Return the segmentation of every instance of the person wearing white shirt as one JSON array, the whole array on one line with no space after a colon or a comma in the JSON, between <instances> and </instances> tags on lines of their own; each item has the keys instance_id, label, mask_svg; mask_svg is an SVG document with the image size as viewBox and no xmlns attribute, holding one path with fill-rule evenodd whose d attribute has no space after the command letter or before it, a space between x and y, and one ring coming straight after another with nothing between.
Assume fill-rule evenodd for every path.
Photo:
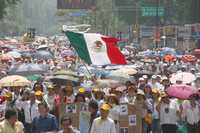
<instances>
[{"instance_id":1,"label":"person wearing white shirt","mask_svg":"<svg viewBox=\"0 0 200 133\"><path fill-rule=\"evenodd\" d=\"M31 133L31 126L32 122L35 117L39 116L38 107L39 101L36 100L34 91L33 90L30 94L30 100L26 101L21 101L21 105L20 103L21 109L25 110L24 111L25 119L25 133Z\"/></svg>"},{"instance_id":2,"label":"person wearing white shirt","mask_svg":"<svg viewBox=\"0 0 200 133\"><path fill-rule=\"evenodd\" d=\"M188 133L199 133L200 131L199 127L200 121L200 109L197 101L196 100L196 95L191 95L190 98L189 103L190 107L185 109L185 116L187 124Z\"/></svg>"},{"instance_id":3,"label":"person wearing white shirt","mask_svg":"<svg viewBox=\"0 0 200 133\"><path fill-rule=\"evenodd\" d=\"M162 98L160 103L158 104L157 109L160 115L160 123L162 128L162 132L165 133L176 133L177 127L177 123L179 119L180 115L179 108L177 101L178 100L173 100L168 98L170 97L166 94L161 94L161 96Z\"/></svg>"},{"instance_id":4,"label":"person wearing white shirt","mask_svg":"<svg viewBox=\"0 0 200 133\"><path fill-rule=\"evenodd\" d=\"M100 110L101 116L95 119L93 122L92 126L91 131L90 133L116 133L116 130L114 121L108 117L110 109L110 105L106 104L103 104L100 108Z\"/></svg>"}]
</instances>

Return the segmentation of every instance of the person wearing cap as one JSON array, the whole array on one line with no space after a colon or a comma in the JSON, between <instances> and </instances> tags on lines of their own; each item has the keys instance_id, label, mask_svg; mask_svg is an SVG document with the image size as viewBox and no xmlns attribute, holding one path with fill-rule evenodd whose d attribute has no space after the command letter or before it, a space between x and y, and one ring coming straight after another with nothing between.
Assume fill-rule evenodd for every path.
<instances>
[{"instance_id":1,"label":"person wearing cap","mask_svg":"<svg viewBox=\"0 0 200 133\"><path fill-rule=\"evenodd\" d=\"M96 88L92 90L92 96L95 101L97 101L97 102L100 108L101 105L104 101L104 95L105 95L103 91L101 89L97 88Z\"/></svg>"},{"instance_id":2,"label":"person wearing cap","mask_svg":"<svg viewBox=\"0 0 200 133\"><path fill-rule=\"evenodd\" d=\"M44 99L43 100L44 93L41 91L36 91L35 94L37 100L42 102Z\"/></svg>"},{"instance_id":3,"label":"person wearing cap","mask_svg":"<svg viewBox=\"0 0 200 133\"><path fill-rule=\"evenodd\" d=\"M144 87L146 83L145 84L145 80L142 76L141 78L139 78L138 88L142 90L144 90Z\"/></svg>"},{"instance_id":4,"label":"person wearing cap","mask_svg":"<svg viewBox=\"0 0 200 133\"><path fill-rule=\"evenodd\" d=\"M5 118L4 120L0 122L0 133L24 133L24 128L22 123L18 121L17 116L17 111L15 109L9 108L7 110L6 108L5 114Z\"/></svg>"},{"instance_id":5,"label":"person wearing cap","mask_svg":"<svg viewBox=\"0 0 200 133\"><path fill-rule=\"evenodd\" d=\"M161 133L160 121L159 114L159 113L156 108L159 103L160 92L159 89L155 88L153 88L151 92L152 92L153 103L153 107L152 118L153 119L152 124L152 132L155 133Z\"/></svg>"},{"instance_id":6,"label":"person wearing cap","mask_svg":"<svg viewBox=\"0 0 200 133\"><path fill-rule=\"evenodd\" d=\"M102 106L100 108L100 117L96 118L93 122L92 127L90 133L116 133L116 130L114 121L108 117L109 113L109 112L111 108L109 104L102 104Z\"/></svg>"},{"instance_id":7,"label":"person wearing cap","mask_svg":"<svg viewBox=\"0 0 200 133\"><path fill-rule=\"evenodd\" d=\"M47 104L48 104L50 113L54 114L55 112L54 113L55 109L54 111L55 99L54 101L56 94L55 93L55 89L53 85L49 85L47 88L48 93L44 95L43 99L44 99Z\"/></svg>"},{"instance_id":8,"label":"person wearing cap","mask_svg":"<svg viewBox=\"0 0 200 133\"><path fill-rule=\"evenodd\" d=\"M186 121L187 125L188 133L199 133L200 129L200 110L199 105L197 101L197 100L199 96L196 94L194 94L190 96L189 99L188 107L183 109L184 108L181 108L181 112L185 112L181 114L183 114L183 117Z\"/></svg>"},{"instance_id":9,"label":"person wearing cap","mask_svg":"<svg viewBox=\"0 0 200 133\"><path fill-rule=\"evenodd\" d=\"M18 104L18 108L21 108L19 109L24 111L25 121L24 125L25 127L25 133L32 133L32 122L35 117L39 116L38 107L38 103L39 105L40 101L36 100L35 92L33 91L31 91L29 96L29 100L19 101L20 103Z\"/></svg>"},{"instance_id":10,"label":"person wearing cap","mask_svg":"<svg viewBox=\"0 0 200 133\"><path fill-rule=\"evenodd\" d=\"M174 99L170 99L168 95L164 92L162 92L161 95L161 100L159 104L157 106L157 110L160 114L160 122L161 128L163 133L176 133L177 129L177 122L179 121L180 115L180 109L178 104L176 100Z\"/></svg>"},{"instance_id":11,"label":"person wearing cap","mask_svg":"<svg viewBox=\"0 0 200 133\"><path fill-rule=\"evenodd\" d=\"M95 119L100 116L100 114L98 110L99 110L99 106L97 102L98 101L92 100L88 103L88 109L91 114L90 117L89 129L89 133L90 132L92 124L93 124L94 119Z\"/></svg>"},{"instance_id":12,"label":"person wearing cap","mask_svg":"<svg viewBox=\"0 0 200 133\"><path fill-rule=\"evenodd\" d=\"M136 98L137 90L137 88L135 84L131 83L127 85L127 91L128 91L125 98L127 99L125 100L127 104L128 103L133 104Z\"/></svg>"},{"instance_id":13,"label":"person wearing cap","mask_svg":"<svg viewBox=\"0 0 200 133\"><path fill-rule=\"evenodd\" d=\"M116 129L118 132L119 128L119 122L120 110L119 101L116 95L115 94L111 94L107 96L107 102L110 106L111 107L110 111L109 116L113 121L114 119Z\"/></svg>"},{"instance_id":14,"label":"person wearing cap","mask_svg":"<svg viewBox=\"0 0 200 133\"><path fill-rule=\"evenodd\" d=\"M145 101L146 100L144 91L140 89L138 89L137 92L136 98L134 104L137 109L139 113L138 115L142 118L142 131L140 132L145 133L147 133L148 129L148 125L146 124L144 120L146 115L147 115L147 107Z\"/></svg>"}]
</instances>

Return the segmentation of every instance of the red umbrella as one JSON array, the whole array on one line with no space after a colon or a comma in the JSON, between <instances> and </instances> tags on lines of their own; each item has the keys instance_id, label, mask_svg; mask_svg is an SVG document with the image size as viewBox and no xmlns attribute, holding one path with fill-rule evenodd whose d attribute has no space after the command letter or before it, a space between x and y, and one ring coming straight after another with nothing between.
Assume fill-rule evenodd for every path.
<instances>
[{"instance_id":1,"label":"red umbrella","mask_svg":"<svg viewBox=\"0 0 200 133\"><path fill-rule=\"evenodd\" d=\"M163 57L164 62L171 62L176 60L176 57L171 54L168 54Z\"/></svg>"},{"instance_id":2,"label":"red umbrella","mask_svg":"<svg viewBox=\"0 0 200 133\"><path fill-rule=\"evenodd\" d=\"M200 55L200 49L196 49L192 51L192 54L195 55Z\"/></svg>"},{"instance_id":3,"label":"red umbrella","mask_svg":"<svg viewBox=\"0 0 200 133\"><path fill-rule=\"evenodd\" d=\"M198 94L198 90L197 89L187 85L181 84L180 85L176 84L174 85L173 85L168 88L167 89L166 91L169 96L175 97L181 99L187 99L193 94Z\"/></svg>"},{"instance_id":4,"label":"red umbrella","mask_svg":"<svg viewBox=\"0 0 200 133\"><path fill-rule=\"evenodd\" d=\"M188 62L194 63L198 60L197 59L195 56L191 55L186 55L182 56L183 63L184 61L185 63Z\"/></svg>"}]
</instances>

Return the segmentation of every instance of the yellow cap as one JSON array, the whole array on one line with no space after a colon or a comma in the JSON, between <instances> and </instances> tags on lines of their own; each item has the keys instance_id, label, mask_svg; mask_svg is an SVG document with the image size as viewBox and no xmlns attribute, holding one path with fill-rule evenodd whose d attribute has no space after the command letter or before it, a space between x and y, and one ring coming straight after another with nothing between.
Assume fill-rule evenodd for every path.
<instances>
[{"instance_id":1,"label":"yellow cap","mask_svg":"<svg viewBox=\"0 0 200 133\"><path fill-rule=\"evenodd\" d=\"M53 85L48 85L47 89L54 89Z\"/></svg>"},{"instance_id":2,"label":"yellow cap","mask_svg":"<svg viewBox=\"0 0 200 133\"><path fill-rule=\"evenodd\" d=\"M84 93L85 92L85 88L79 88L79 93Z\"/></svg>"},{"instance_id":3,"label":"yellow cap","mask_svg":"<svg viewBox=\"0 0 200 133\"><path fill-rule=\"evenodd\" d=\"M109 104L103 104L100 108L106 111L109 111L111 108Z\"/></svg>"},{"instance_id":4,"label":"yellow cap","mask_svg":"<svg viewBox=\"0 0 200 133\"><path fill-rule=\"evenodd\" d=\"M161 93L161 98L169 96L164 92Z\"/></svg>"},{"instance_id":5,"label":"yellow cap","mask_svg":"<svg viewBox=\"0 0 200 133\"><path fill-rule=\"evenodd\" d=\"M12 93L10 92L6 92L4 96L8 98L12 97Z\"/></svg>"},{"instance_id":6,"label":"yellow cap","mask_svg":"<svg viewBox=\"0 0 200 133\"><path fill-rule=\"evenodd\" d=\"M36 91L35 94L37 96L43 96L45 94L41 91Z\"/></svg>"},{"instance_id":7,"label":"yellow cap","mask_svg":"<svg viewBox=\"0 0 200 133\"><path fill-rule=\"evenodd\" d=\"M159 94L160 93L158 89L154 88L152 89L152 93L157 94Z\"/></svg>"}]
</instances>

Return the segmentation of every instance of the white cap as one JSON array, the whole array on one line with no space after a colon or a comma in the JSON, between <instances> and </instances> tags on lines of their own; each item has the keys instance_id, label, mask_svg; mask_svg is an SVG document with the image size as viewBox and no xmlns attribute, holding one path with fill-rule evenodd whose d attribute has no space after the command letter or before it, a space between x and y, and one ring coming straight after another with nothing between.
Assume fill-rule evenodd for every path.
<instances>
[{"instance_id":1,"label":"white cap","mask_svg":"<svg viewBox=\"0 0 200 133\"><path fill-rule=\"evenodd\" d=\"M139 77L139 81L144 81L144 78L142 76L140 79Z\"/></svg>"},{"instance_id":2,"label":"white cap","mask_svg":"<svg viewBox=\"0 0 200 133\"><path fill-rule=\"evenodd\" d=\"M146 75L141 76L145 79L147 79L149 77Z\"/></svg>"},{"instance_id":3,"label":"white cap","mask_svg":"<svg viewBox=\"0 0 200 133\"><path fill-rule=\"evenodd\" d=\"M152 79L156 79L157 77L158 76L154 75L153 74Z\"/></svg>"}]
</instances>

